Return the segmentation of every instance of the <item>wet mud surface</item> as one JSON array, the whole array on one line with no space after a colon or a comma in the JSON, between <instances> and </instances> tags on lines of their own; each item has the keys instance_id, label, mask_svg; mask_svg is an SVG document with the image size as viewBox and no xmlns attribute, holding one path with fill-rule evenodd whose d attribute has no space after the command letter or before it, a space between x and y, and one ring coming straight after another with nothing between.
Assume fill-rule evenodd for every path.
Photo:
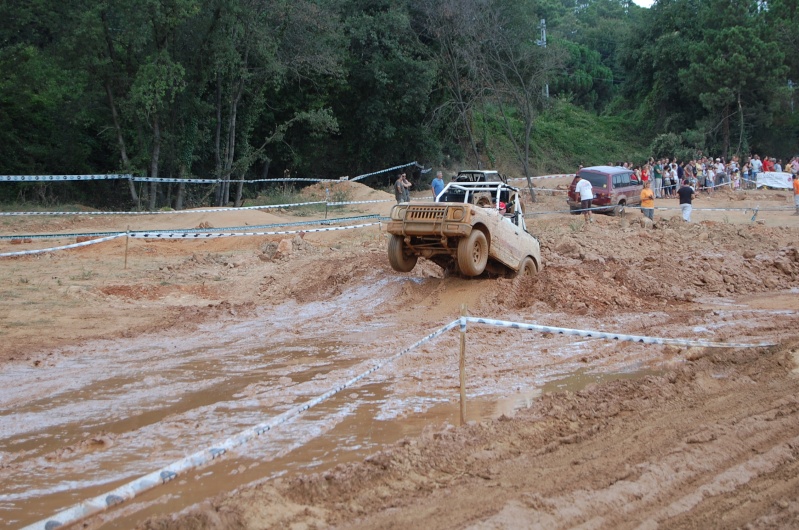
<instances>
[{"instance_id":1,"label":"wet mud surface","mask_svg":"<svg viewBox=\"0 0 799 530\"><path fill-rule=\"evenodd\" d=\"M620 219L600 215L589 227L570 214L528 218L528 228L540 238L545 268L531 280L445 277L439 268L423 259L411 274L393 273L385 256L385 235L379 226L342 232L193 241L130 241L126 268L124 239L68 251L0 260L0 527L16 528L38 521L266 421L351 380L458 317L462 303L473 316L639 335L731 342L773 342L768 348L712 349L637 344L470 325L466 334L467 425L459 426L459 333L455 329L409 352L304 413L209 464L80 523L84 528L463 528L790 527L799 525L799 393L799 219L787 212L760 213L760 224L737 212L694 212L696 223L685 225L676 211L659 213L655 229L633 214ZM291 215L249 211L136 218L134 229L253 225L297 219ZM122 229L130 219L98 218L16 219L3 225L3 233L40 233ZM751 192L702 198L713 207L789 204L779 192ZM348 182L352 200L372 200L385 194ZM366 205L347 214L388 213L388 204ZM542 197L535 209L560 208L559 197ZM0 239L0 253L21 249ZM26 249L53 245L36 239Z\"/></svg>"}]
</instances>

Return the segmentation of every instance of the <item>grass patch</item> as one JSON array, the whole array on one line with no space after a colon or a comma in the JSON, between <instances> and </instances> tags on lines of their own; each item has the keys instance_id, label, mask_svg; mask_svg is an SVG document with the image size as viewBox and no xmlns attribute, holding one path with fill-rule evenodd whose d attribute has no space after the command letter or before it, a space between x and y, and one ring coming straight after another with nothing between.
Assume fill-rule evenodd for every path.
<instances>
[{"instance_id":1,"label":"grass patch","mask_svg":"<svg viewBox=\"0 0 799 530\"><path fill-rule=\"evenodd\" d=\"M532 133L530 160L533 175L573 172L580 164L586 166L612 164L625 160L639 165L650 157L648 140L642 137L630 124L637 122L627 113L598 116L564 100L552 99L549 107L537 116ZM521 165L503 124L497 109L487 106L475 115L475 126L483 143L488 167L506 171L510 168L520 172ZM523 123L511 112L509 120L517 138L523 138Z\"/></svg>"}]
</instances>

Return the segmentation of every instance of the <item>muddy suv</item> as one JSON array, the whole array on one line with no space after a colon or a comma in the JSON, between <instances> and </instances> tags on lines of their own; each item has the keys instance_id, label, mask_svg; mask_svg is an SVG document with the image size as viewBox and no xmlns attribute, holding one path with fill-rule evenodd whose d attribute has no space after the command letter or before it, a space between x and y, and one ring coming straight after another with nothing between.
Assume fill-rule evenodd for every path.
<instances>
[{"instance_id":1,"label":"muddy suv","mask_svg":"<svg viewBox=\"0 0 799 530\"><path fill-rule=\"evenodd\" d=\"M622 167L600 166L594 166L581 169L577 174L592 184L594 198L592 202L592 207L607 207L596 211L617 215L623 213L626 206L641 206L640 194L643 188L643 183L635 179L634 171ZM569 186L567 202L572 213L580 213L581 203L579 196L575 191L575 182Z\"/></svg>"},{"instance_id":2,"label":"muddy suv","mask_svg":"<svg viewBox=\"0 0 799 530\"><path fill-rule=\"evenodd\" d=\"M420 256L429 259L449 272L459 272L466 276L477 276L485 272L502 276L533 275L542 267L539 241L527 231L518 188L510 186L501 181L461 182L454 181L448 184L434 201L398 204L393 207L387 230L390 235L388 246L388 258L393 269L399 272L409 272L414 268Z\"/></svg>"}]
</instances>

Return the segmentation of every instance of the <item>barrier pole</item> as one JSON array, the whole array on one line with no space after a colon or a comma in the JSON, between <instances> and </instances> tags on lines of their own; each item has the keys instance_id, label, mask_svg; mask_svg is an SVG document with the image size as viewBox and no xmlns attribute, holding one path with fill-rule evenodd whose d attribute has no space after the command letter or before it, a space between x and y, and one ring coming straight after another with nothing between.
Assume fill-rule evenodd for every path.
<instances>
[{"instance_id":1,"label":"barrier pole","mask_svg":"<svg viewBox=\"0 0 799 530\"><path fill-rule=\"evenodd\" d=\"M129 225L127 226L126 235L125 253L124 256L124 270L128 269L127 268L128 258L128 252L130 236L130 227Z\"/></svg>"},{"instance_id":2,"label":"barrier pole","mask_svg":"<svg viewBox=\"0 0 799 530\"><path fill-rule=\"evenodd\" d=\"M460 382L460 424L461 426L465 424L465 358L466 334L466 325L467 307L465 303L461 305L460 338L459 372Z\"/></svg>"}]
</instances>

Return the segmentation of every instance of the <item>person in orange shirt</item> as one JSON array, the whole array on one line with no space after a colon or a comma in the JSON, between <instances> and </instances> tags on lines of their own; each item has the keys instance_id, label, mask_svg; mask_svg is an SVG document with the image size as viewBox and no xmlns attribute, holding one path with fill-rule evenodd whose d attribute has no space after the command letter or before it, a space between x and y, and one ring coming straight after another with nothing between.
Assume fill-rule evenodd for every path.
<instances>
[{"instance_id":1,"label":"person in orange shirt","mask_svg":"<svg viewBox=\"0 0 799 530\"><path fill-rule=\"evenodd\" d=\"M792 177L792 182L794 194L794 202L796 209L795 213L792 215L799 215L799 176L795 173Z\"/></svg>"},{"instance_id":2,"label":"person in orange shirt","mask_svg":"<svg viewBox=\"0 0 799 530\"><path fill-rule=\"evenodd\" d=\"M654 193L651 187L650 181L644 181L644 187L640 193L641 203L641 207L643 215L653 221L654 221L654 200L655 198ZM796 188L796 179L794 182Z\"/></svg>"}]
</instances>

